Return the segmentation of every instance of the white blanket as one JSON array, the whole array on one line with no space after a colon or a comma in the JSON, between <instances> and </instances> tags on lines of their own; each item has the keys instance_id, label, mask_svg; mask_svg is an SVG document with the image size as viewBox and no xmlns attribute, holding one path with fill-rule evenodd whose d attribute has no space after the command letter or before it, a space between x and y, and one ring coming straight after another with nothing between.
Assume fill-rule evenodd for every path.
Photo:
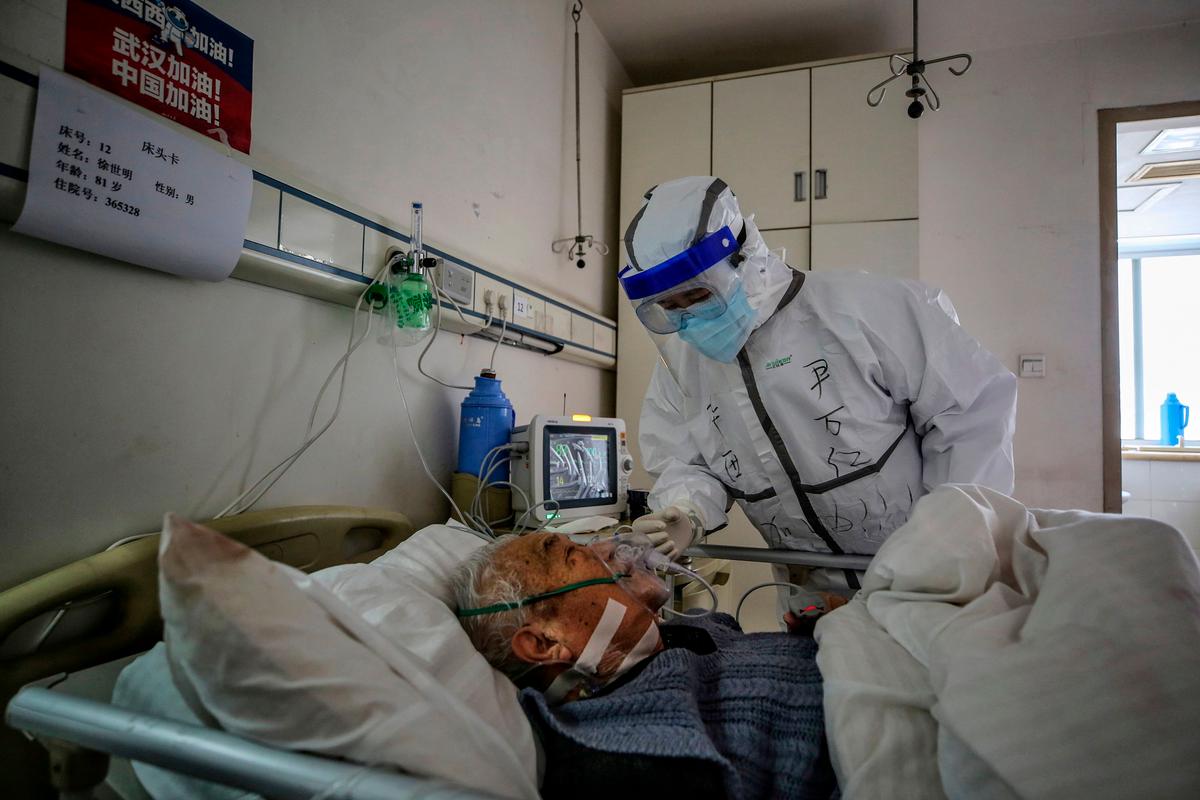
<instances>
[{"instance_id":1,"label":"white blanket","mask_svg":"<svg viewBox=\"0 0 1200 800\"><path fill-rule=\"evenodd\" d=\"M973 486L944 486L919 502L909 523L892 535L876 555L857 600L823 620L818 629L831 751L846 797L1057 798L1200 797L1200 567L1182 535L1167 525L1149 520L1076 512L1032 511L999 493Z\"/></svg>"}]
</instances>

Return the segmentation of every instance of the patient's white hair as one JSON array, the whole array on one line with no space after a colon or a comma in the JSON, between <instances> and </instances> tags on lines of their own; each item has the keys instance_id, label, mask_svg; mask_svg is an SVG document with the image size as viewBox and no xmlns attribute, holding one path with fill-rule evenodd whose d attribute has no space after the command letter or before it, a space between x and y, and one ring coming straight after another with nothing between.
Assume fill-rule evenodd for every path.
<instances>
[{"instance_id":1,"label":"patient's white hair","mask_svg":"<svg viewBox=\"0 0 1200 800\"><path fill-rule=\"evenodd\" d=\"M452 579L458 609L477 608L504 603L517 603L526 596L525 587L512 571L498 569L494 563L496 555L505 545L517 539L516 535L508 534L473 551L457 569ZM460 618L461 623L473 644L491 665L513 678L526 671L531 665L514 657L511 647L513 634L527 623L528 613L526 608L517 608L509 611Z\"/></svg>"}]
</instances>

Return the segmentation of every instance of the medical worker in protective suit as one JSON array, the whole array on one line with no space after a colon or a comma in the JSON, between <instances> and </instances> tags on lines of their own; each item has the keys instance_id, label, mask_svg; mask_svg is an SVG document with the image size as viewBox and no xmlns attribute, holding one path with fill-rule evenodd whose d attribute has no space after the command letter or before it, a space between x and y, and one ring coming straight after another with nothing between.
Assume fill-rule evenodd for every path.
<instances>
[{"instance_id":1,"label":"medical worker in protective suit","mask_svg":"<svg viewBox=\"0 0 1200 800\"><path fill-rule=\"evenodd\" d=\"M677 551L725 525L732 502L738 502L770 547L840 554L872 554L909 516L915 501L938 485L950 482L979 483L1009 494L1013 488L1012 436L1015 422L1016 378L961 327L946 295L921 283L859 273L800 272L769 252L752 219L744 217L730 188L717 177L689 177L652 187L624 235L628 261L619 280L641 323L651 332L661 353L642 408L639 443L644 467L657 478L648 501L653 512L635 521L634 529ZM859 583L852 570L791 570L790 578L814 592L853 593ZM776 567L777 579L789 580L788 569Z\"/></svg>"}]
</instances>

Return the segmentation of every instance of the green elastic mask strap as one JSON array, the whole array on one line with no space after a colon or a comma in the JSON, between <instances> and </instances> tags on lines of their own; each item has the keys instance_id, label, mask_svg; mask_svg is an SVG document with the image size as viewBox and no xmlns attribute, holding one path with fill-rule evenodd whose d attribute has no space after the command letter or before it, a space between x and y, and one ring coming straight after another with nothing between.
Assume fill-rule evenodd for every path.
<instances>
[{"instance_id":1,"label":"green elastic mask strap","mask_svg":"<svg viewBox=\"0 0 1200 800\"><path fill-rule=\"evenodd\" d=\"M620 573L609 577L597 578L574 583L549 591L527 597L515 603L503 603L482 607L458 610L457 614L459 618L478 616L513 610L579 589L595 585L614 584L620 579L630 577L626 574Z\"/></svg>"}]
</instances>

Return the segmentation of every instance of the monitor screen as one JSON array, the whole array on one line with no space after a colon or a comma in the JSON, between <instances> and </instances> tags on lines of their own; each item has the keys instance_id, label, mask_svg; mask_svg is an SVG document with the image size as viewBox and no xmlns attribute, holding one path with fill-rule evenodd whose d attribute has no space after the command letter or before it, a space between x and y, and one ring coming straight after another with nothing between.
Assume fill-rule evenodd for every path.
<instances>
[{"instance_id":1,"label":"monitor screen","mask_svg":"<svg viewBox=\"0 0 1200 800\"><path fill-rule=\"evenodd\" d=\"M554 425L544 429L544 499L556 501L559 509L612 504L616 498L616 448L615 431L610 428ZM554 512L552 503L547 510Z\"/></svg>"}]
</instances>

